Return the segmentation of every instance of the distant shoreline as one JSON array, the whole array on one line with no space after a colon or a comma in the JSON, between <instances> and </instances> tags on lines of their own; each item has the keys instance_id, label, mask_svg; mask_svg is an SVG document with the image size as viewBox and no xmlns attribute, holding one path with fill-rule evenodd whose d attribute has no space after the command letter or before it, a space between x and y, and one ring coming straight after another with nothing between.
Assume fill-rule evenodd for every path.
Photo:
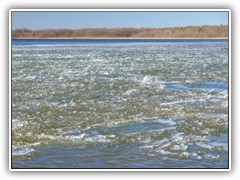
<instances>
[{"instance_id":1,"label":"distant shoreline","mask_svg":"<svg viewBox=\"0 0 240 180\"><path fill-rule=\"evenodd\" d=\"M178 40L187 39L228 39L228 37L200 37L202 38L196 37L188 37L184 38L176 37L168 37L164 38L156 37L123 37L43 37L45 38L39 37L17 37L12 39L22 40L33 39L37 39L56 40L54 39L59 40L57 39L62 40L66 39L75 40L73 39L80 40L85 40L89 39L93 40L96 39L102 40L100 39L107 40L112 40L116 39L123 40L145 40L143 39L150 40L168 40L174 39Z\"/></svg>"},{"instance_id":2,"label":"distant shoreline","mask_svg":"<svg viewBox=\"0 0 240 180\"><path fill-rule=\"evenodd\" d=\"M71 29L44 29L40 30L20 29L16 29L12 30L12 37L20 39L129 39L133 40L138 39L226 39L228 36L228 25L218 25L212 26L204 25L202 26L188 26L182 27L160 28L131 28L126 27L118 28L93 28Z\"/></svg>"}]
</instances>

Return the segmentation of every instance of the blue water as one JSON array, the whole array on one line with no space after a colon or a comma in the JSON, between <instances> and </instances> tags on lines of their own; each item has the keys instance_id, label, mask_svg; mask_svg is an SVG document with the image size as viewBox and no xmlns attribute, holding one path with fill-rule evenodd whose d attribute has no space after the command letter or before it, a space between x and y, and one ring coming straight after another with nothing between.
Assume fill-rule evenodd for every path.
<instances>
[{"instance_id":1,"label":"blue water","mask_svg":"<svg viewBox=\"0 0 240 180\"><path fill-rule=\"evenodd\" d=\"M99 43L144 43L149 42L153 43L153 42L157 43L161 43L172 42L174 43L177 42L181 43L184 42L228 42L228 40L226 39L13 39L12 42L13 45L30 45L49 44L85 44L90 43L94 44Z\"/></svg>"},{"instance_id":2,"label":"blue water","mask_svg":"<svg viewBox=\"0 0 240 180\"><path fill-rule=\"evenodd\" d=\"M228 136L229 130L228 121L228 82L228 40L223 39L159 40L92 40L25 40L13 39L12 44L12 159L12 168L19 168L228 168L229 163Z\"/></svg>"}]
</instances>

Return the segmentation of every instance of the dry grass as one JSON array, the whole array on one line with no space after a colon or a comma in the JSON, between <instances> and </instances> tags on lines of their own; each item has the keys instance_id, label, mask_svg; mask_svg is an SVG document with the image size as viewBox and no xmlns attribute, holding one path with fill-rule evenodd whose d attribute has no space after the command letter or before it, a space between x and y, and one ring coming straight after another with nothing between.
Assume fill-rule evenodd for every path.
<instances>
[{"instance_id":1,"label":"dry grass","mask_svg":"<svg viewBox=\"0 0 240 180\"><path fill-rule=\"evenodd\" d=\"M189 26L185 27L165 28L109 28L111 29L105 28L98 28L78 29L74 30L68 29L56 29L36 30L20 29L16 29L12 31L12 35L17 38L27 39L31 38L32 39L43 39L41 38L50 39L188 39L195 38L193 39L214 38L228 38L228 26L224 25L219 26Z\"/></svg>"}]
</instances>

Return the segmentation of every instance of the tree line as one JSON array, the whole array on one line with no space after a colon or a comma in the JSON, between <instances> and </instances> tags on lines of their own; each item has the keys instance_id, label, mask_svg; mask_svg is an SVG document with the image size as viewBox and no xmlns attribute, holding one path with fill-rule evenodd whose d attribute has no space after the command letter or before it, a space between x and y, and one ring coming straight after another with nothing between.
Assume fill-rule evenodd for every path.
<instances>
[{"instance_id":1,"label":"tree line","mask_svg":"<svg viewBox=\"0 0 240 180\"><path fill-rule=\"evenodd\" d=\"M19 38L62 38L66 37L77 38L82 38L107 37L112 38L116 37L116 38L120 37L133 38L141 38L141 37L145 38L149 37L150 38L201 38L228 37L228 25L211 26L205 25L203 26L188 26L184 27L164 28L96 28L70 29L48 29L40 30L20 29L16 29L12 30L12 36Z\"/></svg>"}]
</instances>

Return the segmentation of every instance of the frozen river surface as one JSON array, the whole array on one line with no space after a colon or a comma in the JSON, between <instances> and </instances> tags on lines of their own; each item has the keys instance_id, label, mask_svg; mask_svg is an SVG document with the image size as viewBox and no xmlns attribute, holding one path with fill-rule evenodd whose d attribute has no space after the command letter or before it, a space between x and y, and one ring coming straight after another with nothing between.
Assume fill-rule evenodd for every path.
<instances>
[{"instance_id":1,"label":"frozen river surface","mask_svg":"<svg viewBox=\"0 0 240 180\"><path fill-rule=\"evenodd\" d=\"M228 168L228 135L229 131L228 122L228 41L222 40L215 40L201 41L197 40L141 41L110 41L54 40L26 40L14 40L12 48L12 168L19 168Z\"/></svg>"}]
</instances>

